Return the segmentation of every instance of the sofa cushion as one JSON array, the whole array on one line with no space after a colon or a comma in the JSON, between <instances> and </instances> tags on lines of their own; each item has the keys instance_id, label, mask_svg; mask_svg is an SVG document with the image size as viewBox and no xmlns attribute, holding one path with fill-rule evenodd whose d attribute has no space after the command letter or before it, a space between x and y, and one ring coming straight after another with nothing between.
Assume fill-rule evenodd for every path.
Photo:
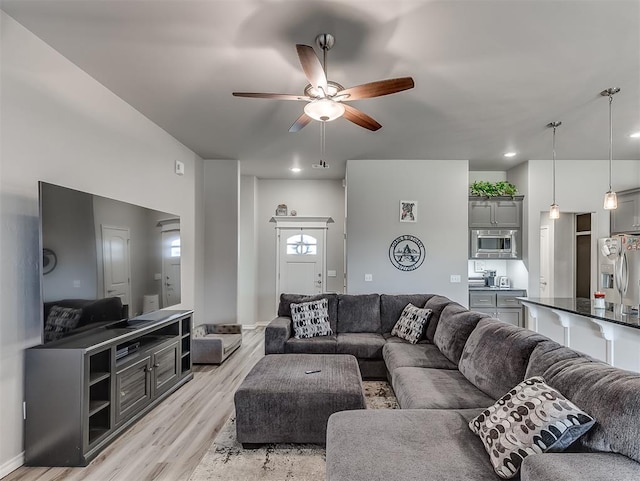
<instances>
[{"instance_id":1,"label":"sofa cushion","mask_svg":"<svg viewBox=\"0 0 640 481\"><path fill-rule=\"evenodd\" d=\"M417 307L410 303L404 309L400 317L390 333L405 340L412 344L416 344L423 336L431 314L431 310Z\"/></svg>"},{"instance_id":2,"label":"sofa cushion","mask_svg":"<svg viewBox=\"0 0 640 481\"><path fill-rule=\"evenodd\" d=\"M336 354L337 338L335 334L330 336L326 336L303 339L289 338L284 345L284 352L287 353L314 354Z\"/></svg>"},{"instance_id":3,"label":"sofa cushion","mask_svg":"<svg viewBox=\"0 0 640 481\"><path fill-rule=\"evenodd\" d=\"M352 295L340 294L338 297L338 318L339 320L336 333L382 333L381 329L380 310L380 296L377 294L368 294Z\"/></svg>"},{"instance_id":4,"label":"sofa cushion","mask_svg":"<svg viewBox=\"0 0 640 481\"><path fill-rule=\"evenodd\" d=\"M350 354L359 359L382 359L382 351L386 341L381 334L373 333L339 333L337 336L337 342L336 353L341 354Z\"/></svg>"},{"instance_id":5,"label":"sofa cushion","mask_svg":"<svg viewBox=\"0 0 640 481\"><path fill-rule=\"evenodd\" d=\"M529 456L523 461L521 469L521 481L557 480L568 481L601 480L640 480L640 464L624 456L608 453L546 453L542 455Z\"/></svg>"},{"instance_id":6,"label":"sofa cushion","mask_svg":"<svg viewBox=\"0 0 640 481\"><path fill-rule=\"evenodd\" d=\"M294 331L294 337L298 339L324 336L333 334L328 317L328 303L327 298L323 299L301 303L291 303L290 307L292 315L292 323Z\"/></svg>"},{"instance_id":7,"label":"sofa cushion","mask_svg":"<svg viewBox=\"0 0 640 481\"><path fill-rule=\"evenodd\" d=\"M421 367L445 369L455 369L458 367L445 357L434 344L423 344L391 343L387 342L382 350L383 357L389 373L393 376L394 370L400 367Z\"/></svg>"},{"instance_id":8,"label":"sofa cushion","mask_svg":"<svg viewBox=\"0 0 640 481\"><path fill-rule=\"evenodd\" d=\"M423 307L428 300L435 296L432 294L416 294L398 295L380 294L380 309L381 327L383 333L388 333L392 330L406 306L410 303L418 307Z\"/></svg>"},{"instance_id":9,"label":"sofa cushion","mask_svg":"<svg viewBox=\"0 0 640 481\"><path fill-rule=\"evenodd\" d=\"M640 462L640 389L640 374L612 367L605 363L595 362L588 358L576 358L561 361L550 367L543 375L548 384L561 392L570 400L596 419L596 423L590 431L579 439L578 443L584 448L597 451L619 453Z\"/></svg>"},{"instance_id":10,"label":"sofa cushion","mask_svg":"<svg viewBox=\"0 0 640 481\"><path fill-rule=\"evenodd\" d=\"M427 300L424 307L432 310L431 318L425 333L426 339L433 342L438 323L439 323L440 317L445 307L455 302L443 296L436 295Z\"/></svg>"},{"instance_id":11,"label":"sofa cushion","mask_svg":"<svg viewBox=\"0 0 640 481\"><path fill-rule=\"evenodd\" d=\"M465 345L459 364L459 369L465 377L477 387L491 397L498 398L505 394L517 384L525 379L525 374L531 353L538 344L548 338L532 331L490 318L479 320L476 328L470 335Z\"/></svg>"},{"instance_id":12,"label":"sofa cushion","mask_svg":"<svg viewBox=\"0 0 640 481\"><path fill-rule=\"evenodd\" d=\"M483 443L496 472L502 479L510 479L517 475L523 460L528 456L548 452L559 452L565 449L594 425L594 419L564 397L561 393L547 385L541 377L534 377L521 382L475 418L468 423L471 431L479 435Z\"/></svg>"},{"instance_id":13,"label":"sofa cushion","mask_svg":"<svg viewBox=\"0 0 640 481\"><path fill-rule=\"evenodd\" d=\"M552 366L561 361L572 359L582 358L597 362L596 360L584 354L567 347L563 346L552 340L546 339L536 345L530 357L525 374L525 378L541 376Z\"/></svg>"},{"instance_id":14,"label":"sofa cushion","mask_svg":"<svg viewBox=\"0 0 640 481\"><path fill-rule=\"evenodd\" d=\"M460 360L464 346L469 336L476 326L480 319L488 317L487 314L471 311L456 303L449 303L442 311L435 333L433 342L448 359L457 364Z\"/></svg>"},{"instance_id":15,"label":"sofa cushion","mask_svg":"<svg viewBox=\"0 0 640 481\"><path fill-rule=\"evenodd\" d=\"M495 398L491 398L473 385L457 370L405 367L399 367L393 371L392 385L400 407L404 409L446 409L485 408L495 402Z\"/></svg>"},{"instance_id":16,"label":"sofa cushion","mask_svg":"<svg viewBox=\"0 0 640 481\"><path fill-rule=\"evenodd\" d=\"M463 480L495 481L496 477L480 441L467 427L467 422L478 411L434 410L366 410L337 412L329 418L327 430L326 477L328 481L415 480L459 481Z\"/></svg>"},{"instance_id":17,"label":"sofa cushion","mask_svg":"<svg viewBox=\"0 0 640 481\"><path fill-rule=\"evenodd\" d=\"M278 316L292 318L290 304L293 303L300 303L313 301L326 298L328 302L328 312L330 325L333 332L336 333L338 298L337 294L332 294L328 293L310 296L309 295L293 294L288 294L284 293L280 295L280 302L278 308Z\"/></svg>"},{"instance_id":18,"label":"sofa cushion","mask_svg":"<svg viewBox=\"0 0 640 481\"><path fill-rule=\"evenodd\" d=\"M406 344L410 344L409 342L396 336L392 336L391 333L382 333L383 337L386 339L387 343L395 343ZM425 339L421 339L417 344L431 344L430 342Z\"/></svg>"}]
</instances>

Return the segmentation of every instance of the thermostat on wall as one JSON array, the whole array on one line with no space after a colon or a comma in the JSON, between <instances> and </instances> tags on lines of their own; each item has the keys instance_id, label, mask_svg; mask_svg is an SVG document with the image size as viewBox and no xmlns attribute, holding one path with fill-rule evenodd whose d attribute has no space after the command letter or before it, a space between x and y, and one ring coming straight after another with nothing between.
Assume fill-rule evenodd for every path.
<instances>
[{"instance_id":1,"label":"thermostat on wall","mask_svg":"<svg viewBox=\"0 0 640 481\"><path fill-rule=\"evenodd\" d=\"M175 173L178 175L184 175L185 171L185 167L183 162L178 160L176 160L175 163Z\"/></svg>"}]
</instances>

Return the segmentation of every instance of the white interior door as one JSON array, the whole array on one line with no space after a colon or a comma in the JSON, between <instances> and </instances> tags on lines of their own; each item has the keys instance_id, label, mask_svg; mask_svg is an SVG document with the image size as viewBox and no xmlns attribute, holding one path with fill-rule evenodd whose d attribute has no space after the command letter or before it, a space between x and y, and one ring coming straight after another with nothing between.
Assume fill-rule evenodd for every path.
<instances>
[{"instance_id":1,"label":"white interior door","mask_svg":"<svg viewBox=\"0 0 640 481\"><path fill-rule=\"evenodd\" d=\"M324 292L325 288L324 258L325 252L323 243L324 238L322 229L284 229L280 231L279 248L279 265L278 294L285 293L305 294L310 295Z\"/></svg>"},{"instance_id":2,"label":"white interior door","mask_svg":"<svg viewBox=\"0 0 640 481\"><path fill-rule=\"evenodd\" d=\"M552 241L549 226L540 226L540 233L540 297L553 297L553 277L552 254L553 251L551 243Z\"/></svg>"},{"instance_id":3,"label":"white interior door","mask_svg":"<svg viewBox=\"0 0 640 481\"><path fill-rule=\"evenodd\" d=\"M162 231L163 257L162 307L175 305L181 303L181 256L180 231Z\"/></svg>"},{"instance_id":4,"label":"white interior door","mask_svg":"<svg viewBox=\"0 0 640 481\"><path fill-rule=\"evenodd\" d=\"M123 305L127 307L130 303L131 294L130 279L130 256L129 247L130 234L128 228L118 227L111 227L102 225L103 264L104 282L104 297L120 297Z\"/></svg>"}]
</instances>

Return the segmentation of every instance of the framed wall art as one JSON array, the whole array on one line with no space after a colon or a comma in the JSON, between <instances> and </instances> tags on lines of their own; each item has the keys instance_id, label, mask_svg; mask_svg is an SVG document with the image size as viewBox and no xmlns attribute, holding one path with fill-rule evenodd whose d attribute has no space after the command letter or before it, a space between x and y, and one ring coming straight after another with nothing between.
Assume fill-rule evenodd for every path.
<instances>
[{"instance_id":1,"label":"framed wall art","mask_svg":"<svg viewBox=\"0 0 640 481\"><path fill-rule=\"evenodd\" d=\"M411 200L401 200L400 203L400 219L399 217L400 222L417 222L418 210L418 202Z\"/></svg>"}]
</instances>

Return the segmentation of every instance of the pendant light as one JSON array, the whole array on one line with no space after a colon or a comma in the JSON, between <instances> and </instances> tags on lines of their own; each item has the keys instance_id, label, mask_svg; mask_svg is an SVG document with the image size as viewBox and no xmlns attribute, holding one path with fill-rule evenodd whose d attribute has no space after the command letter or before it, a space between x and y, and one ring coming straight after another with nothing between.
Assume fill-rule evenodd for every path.
<instances>
[{"instance_id":1,"label":"pendant light","mask_svg":"<svg viewBox=\"0 0 640 481\"><path fill-rule=\"evenodd\" d=\"M600 92L600 96L608 96L609 100L609 189L604 198L604 210L610 210L617 209L617 195L612 189L612 160L613 156L612 149L613 138L612 131L612 107L613 95L619 92L621 88L615 87L617 88L610 88Z\"/></svg>"},{"instance_id":2,"label":"pendant light","mask_svg":"<svg viewBox=\"0 0 640 481\"><path fill-rule=\"evenodd\" d=\"M555 121L547 124L547 128L553 128L553 139L552 146L553 166L552 174L553 184L553 202L550 207L549 216L550 219L558 219L560 214L559 206L556 202L556 150L555 146L556 140L556 129L563 123L560 121Z\"/></svg>"}]
</instances>

